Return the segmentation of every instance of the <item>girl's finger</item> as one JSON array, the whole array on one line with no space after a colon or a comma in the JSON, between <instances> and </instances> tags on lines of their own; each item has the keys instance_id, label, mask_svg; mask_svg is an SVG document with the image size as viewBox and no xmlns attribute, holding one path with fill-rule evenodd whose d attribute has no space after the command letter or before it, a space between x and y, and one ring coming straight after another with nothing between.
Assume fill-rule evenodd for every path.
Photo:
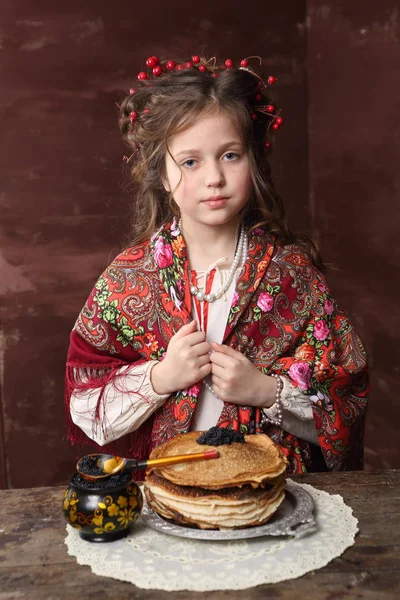
<instances>
[{"instance_id":1,"label":"girl's finger","mask_svg":"<svg viewBox=\"0 0 400 600\"><path fill-rule=\"evenodd\" d=\"M190 323L183 325L174 336L176 338L181 338L186 336L196 331L197 329L197 322L193 319Z\"/></svg>"},{"instance_id":2,"label":"girl's finger","mask_svg":"<svg viewBox=\"0 0 400 600\"><path fill-rule=\"evenodd\" d=\"M226 375L226 369L225 369L222 367L213 363L212 362L212 366L211 370L213 377L217 377L218 379L223 380L224 379L224 375Z\"/></svg>"},{"instance_id":3,"label":"girl's finger","mask_svg":"<svg viewBox=\"0 0 400 600\"><path fill-rule=\"evenodd\" d=\"M199 379L203 379L209 375L211 371L211 363L208 363L199 368L201 369L198 370L200 371L200 375Z\"/></svg>"},{"instance_id":4,"label":"girl's finger","mask_svg":"<svg viewBox=\"0 0 400 600\"><path fill-rule=\"evenodd\" d=\"M209 355L211 348L208 342L201 342L203 343L199 343L193 347L193 350L197 356L207 355L209 362Z\"/></svg>"},{"instance_id":5,"label":"girl's finger","mask_svg":"<svg viewBox=\"0 0 400 600\"><path fill-rule=\"evenodd\" d=\"M217 353L223 354L230 357L235 358L239 355L241 355L241 353L233 349L228 346L220 344L213 342L212 345L213 350Z\"/></svg>"},{"instance_id":6,"label":"girl's finger","mask_svg":"<svg viewBox=\"0 0 400 600\"><path fill-rule=\"evenodd\" d=\"M210 355L210 360L213 364L226 368L231 367L233 366L233 362L232 357L226 355L218 352L212 352Z\"/></svg>"},{"instance_id":7,"label":"girl's finger","mask_svg":"<svg viewBox=\"0 0 400 600\"><path fill-rule=\"evenodd\" d=\"M197 360L197 364L202 367L203 366L207 364L211 365L208 354L203 354L203 355L198 357Z\"/></svg>"},{"instance_id":8,"label":"girl's finger","mask_svg":"<svg viewBox=\"0 0 400 600\"><path fill-rule=\"evenodd\" d=\"M186 336L185 343L188 343L190 347L196 346L196 345L205 341L205 333L201 331L197 331L195 332L191 332Z\"/></svg>"}]
</instances>

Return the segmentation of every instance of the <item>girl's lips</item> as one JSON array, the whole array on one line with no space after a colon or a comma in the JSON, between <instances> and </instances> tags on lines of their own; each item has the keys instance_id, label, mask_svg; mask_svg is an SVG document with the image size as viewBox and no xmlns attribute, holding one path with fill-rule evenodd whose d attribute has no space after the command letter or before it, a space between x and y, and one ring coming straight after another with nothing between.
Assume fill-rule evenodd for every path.
<instances>
[{"instance_id":1,"label":"girl's lips","mask_svg":"<svg viewBox=\"0 0 400 600\"><path fill-rule=\"evenodd\" d=\"M224 198L220 197L222 198L209 199L203 202L205 204L211 208L219 208L225 206L225 205L227 202L227 198Z\"/></svg>"}]
</instances>

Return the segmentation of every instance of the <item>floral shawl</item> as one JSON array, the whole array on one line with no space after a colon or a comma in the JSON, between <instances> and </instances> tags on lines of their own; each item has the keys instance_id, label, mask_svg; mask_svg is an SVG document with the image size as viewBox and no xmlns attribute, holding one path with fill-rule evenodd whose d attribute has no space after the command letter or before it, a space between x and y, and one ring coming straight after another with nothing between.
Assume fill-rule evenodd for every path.
<instances>
[{"instance_id":1,"label":"floral shawl","mask_svg":"<svg viewBox=\"0 0 400 600\"><path fill-rule=\"evenodd\" d=\"M359 338L348 318L331 295L324 278L297 245L278 246L261 228L249 233L248 257L238 279L225 331L223 342L247 356L264 374L273 372L283 375L310 397L315 424L324 461L322 467L331 470L362 469L364 422L368 391L368 381L365 351ZM185 324L192 320L188 262L184 241L175 220L160 229L151 240L122 252L100 277L79 316L72 332L67 364L66 395L67 413L69 417L69 398L74 389L101 389L95 417L101 422L104 389L122 366L150 360L163 360L170 338ZM103 448L120 454L146 457L152 448L179 434L189 430L201 386L201 381L190 388L176 392L136 431ZM298 473L319 468L313 461L317 447L264 420L259 408L225 403L218 424L248 433L264 432L281 445L289 461L289 472ZM90 441L69 418L69 437L72 442ZM78 377L76 367L86 375Z\"/></svg>"}]
</instances>

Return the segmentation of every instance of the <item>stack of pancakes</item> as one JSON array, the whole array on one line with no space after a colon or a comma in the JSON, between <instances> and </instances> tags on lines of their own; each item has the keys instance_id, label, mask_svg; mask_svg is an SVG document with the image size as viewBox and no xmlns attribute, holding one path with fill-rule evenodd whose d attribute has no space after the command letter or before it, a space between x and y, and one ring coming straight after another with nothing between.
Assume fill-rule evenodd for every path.
<instances>
[{"instance_id":1,"label":"stack of pancakes","mask_svg":"<svg viewBox=\"0 0 400 600\"><path fill-rule=\"evenodd\" d=\"M149 457L152 459L183 454L188 454L215 449L219 451L220 457L216 459L177 464L151 470L147 473L144 488L148 504L158 514L179 524L196 526L202 529L230 529L261 525L268 521L284 499L285 475L287 461L281 449L268 437L262 434L244 436L245 442L218 446L200 445L196 442L202 432L192 432L178 436L155 449Z\"/></svg>"}]
</instances>

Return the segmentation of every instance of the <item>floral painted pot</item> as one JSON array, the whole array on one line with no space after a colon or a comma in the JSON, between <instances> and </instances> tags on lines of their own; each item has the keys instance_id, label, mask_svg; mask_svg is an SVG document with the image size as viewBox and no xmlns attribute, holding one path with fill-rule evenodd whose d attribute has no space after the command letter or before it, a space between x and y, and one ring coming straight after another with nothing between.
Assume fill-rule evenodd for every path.
<instances>
[{"instance_id":1,"label":"floral painted pot","mask_svg":"<svg viewBox=\"0 0 400 600\"><path fill-rule=\"evenodd\" d=\"M119 476L115 486L101 487L97 484L86 482L76 473L71 479L70 486L64 491L63 506L64 516L70 525L79 530L79 534L82 539L92 542L105 542L114 541L126 536L139 516L143 505L143 497L140 489L136 483L132 481L131 476Z\"/></svg>"}]
</instances>

